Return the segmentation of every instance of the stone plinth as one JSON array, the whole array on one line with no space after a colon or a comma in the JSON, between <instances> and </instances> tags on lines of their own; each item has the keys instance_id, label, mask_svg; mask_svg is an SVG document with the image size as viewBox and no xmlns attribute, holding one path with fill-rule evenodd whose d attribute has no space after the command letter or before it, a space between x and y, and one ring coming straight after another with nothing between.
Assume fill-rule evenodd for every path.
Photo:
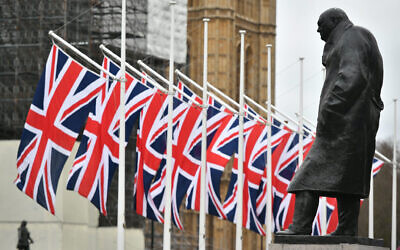
<instances>
[{"instance_id":1,"label":"stone plinth","mask_svg":"<svg viewBox=\"0 0 400 250\"><path fill-rule=\"evenodd\" d=\"M372 239L359 237L339 236L284 236L276 235L274 238L274 242L271 246L270 250L340 250L371 250L375 249L380 250L385 250L389 248L383 247L384 243L382 239Z\"/></svg>"}]
</instances>

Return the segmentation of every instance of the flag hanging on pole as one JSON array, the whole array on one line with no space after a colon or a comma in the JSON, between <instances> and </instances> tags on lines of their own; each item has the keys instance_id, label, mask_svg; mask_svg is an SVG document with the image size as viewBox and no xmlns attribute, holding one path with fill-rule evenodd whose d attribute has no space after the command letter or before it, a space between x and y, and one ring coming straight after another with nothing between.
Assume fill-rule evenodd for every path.
<instances>
[{"instance_id":1,"label":"flag hanging on pole","mask_svg":"<svg viewBox=\"0 0 400 250\"><path fill-rule=\"evenodd\" d=\"M243 165L244 177L243 202L243 227L254 231L265 236L265 232L262 225L262 221L257 213L257 205L259 202L258 198L263 175L266 170L267 158L268 142L268 127L264 124L258 122L251 131L245 138L244 143L245 148ZM236 210L237 163L237 161L235 161L232 172L231 182L228 189L228 194L229 200L226 200L224 206L228 219L235 222L237 217ZM271 139L272 153L274 153L288 131L284 129L280 123L274 120L271 128L272 135Z\"/></svg>"},{"instance_id":2,"label":"flag hanging on pole","mask_svg":"<svg viewBox=\"0 0 400 250\"><path fill-rule=\"evenodd\" d=\"M17 167L18 175L15 182L18 188L54 215L55 211L55 196L60 175L64 165L71 151L76 139L84 124L89 112L94 112L96 96L101 92L105 85L104 79L85 68L71 58L57 46L53 44L43 72L40 79L25 123L17 156Z\"/></svg>"},{"instance_id":3,"label":"flag hanging on pole","mask_svg":"<svg viewBox=\"0 0 400 250\"><path fill-rule=\"evenodd\" d=\"M326 200L326 207L325 205L326 213L326 221L327 233L329 233L333 232L336 228L338 224L337 206L336 199L336 198L327 197ZM320 201L317 212L312 225L312 235L322 235L322 230L321 226L322 222L321 223L322 218L321 213L322 215L322 209L324 209ZM321 198L320 196L320 200L321 202Z\"/></svg>"},{"instance_id":4,"label":"flag hanging on pole","mask_svg":"<svg viewBox=\"0 0 400 250\"><path fill-rule=\"evenodd\" d=\"M220 217L226 219L225 213L224 213L219 190L222 174L226 165L231 158L237 151L238 145L239 121L237 115L228 115L222 122L207 150L207 162L206 183L207 189L206 208L206 212ZM198 211L200 207L199 200L199 186L194 183L200 183L200 175L198 175L196 180L189 188L186 203L186 207ZM245 119L245 131L248 132L252 127L253 123L250 123L250 119Z\"/></svg>"},{"instance_id":5,"label":"flag hanging on pole","mask_svg":"<svg viewBox=\"0 0 400 250\"><path fill-rule=\"evenodd\" d=\"M168 95L158 90L152 97L147 106L142 110L139 121L136 149L137 153L137 166L134 179L134 194L135 208L137 213L143 216L163 223L164 219L160 213L158 207L155 203L157 200L151 196L150 189L153 179L157 172L161 174L160 167L165 159L167 126L168 124ZM173 130L177 125L188 107L186 103L176 98L173 98ZM160 188L164 184L160 181L155 181L152 186L153 192L163 192Z\"/></svg>"},{"instance_id":6,"label":"flag hanging on pole","mask_svg":"<svg viewBox=\"0 0 400 250\"><path fill-rule=\"evenodd\" d=\"M272 159L272 169L273 174L272 178L273 194L273 226L275 232L287 227L291 223L292 217L291 217L294 207L294 195L287 193L287 187L291 180L298 165L298 151L299 135L295 131L284 136L282 141L277 149L273 152ZM266 200L266 172L264 172L262 183L260 187L257 205L257 213L261 221L265 223L265 215L266 203L262 201ZM303 141L303 150L306 152L312 142L312 135L307 134Z\"/></svg>"},{"instance_id":7,"label":"flag hanging on pole","mask_svg":"<svg viewBox=\"0 0 400 250\"><path fill-rule=\"evenodd\" d=\"M183 229L183 226L180 220L179 213L179 207L185 195L187 194L189 187L193 186L197 187L200 183L195 182L199 178L200 172L201 154L202 124L201 107L190 102L190 106L183 116L178 126L175 128L174 133L176 136L173 141L173 153L174 165L172 175L172 217L175 224L178 228ZM210 105L207 110L207 141L211 141L223 119L231 114L219 110ZM177 87L201 105L202 100L198 97L185 85L180 80ZM184 101L190 101L178 92L176 96ZM164 195L160 191L161 187L157 186L157 195L153 192L154 196ZM158 208L162 211L165 203L161 202ZM156 177L155 186L161 181ZM157 176L162 178L166 175L161 174ZM165 172L165 164L161 169ZM160 202L163 198L155 198ZM209 103L213 103L210 98Z\"/></svg>"},{"instance_id":8,"label":"flag hanging on pole","mask_svg":"<svg viewBox=\"0 0 400 250\"><path fill-rule=\"evenodd\" d=\"M81 143L74 161L72 169L70 171L67 185L67 189L76 191L82 196L87 198L105 215L107 216L106 205L108 190L115 171L118 166L119 152L119 136L120 92L120 82L116 81L106 81L107 85L98 102L98 106L96 114L90 114L84 130ZM125 115L126 125L125 143L127 143L134 124L138 117L139 113L153 95L154 91L141 83L130 75L125 73L126 83ZM121 76L120 68L113 62L105 56L102 67L118 77Z\"/></svg>"},{"instance_id":9,"label":"flag hanging on pole","mask_svg":"<svg viewBox=\"0 0 400 250\"><path fill-rule=\"evenodd\" d=\"M179 217L179 209L176 198L178 192L182 192L182 189L177 190L177 181L179 180L182 186L186 184L183 178L178 178L180 169L179 170L179 165L183 157L185 147L187 142L189 142L191 132L194 128L201 113L201 108L191 102L183 114L180 121L174 129L172 144L172 160L171 193L171 210L172 214L171 217L175 225L182 230L183 226ZM160 174L151 187L151 196L156 198L156 205L160 211L164 211L165 204L165 200L164 196L165 192L165 181L166 165L164 161L160 168ZM183 99L180 93L176 93L176 97L182 99L183 102L187 99ZM181 82L179 82L178 86L182 87ZM161 182L164 185L160 185Z\"/></svg>"},{"instance_id":10,"label":"flag hanging on pole","mask_svg":"<svg viewBox=\"0 0 400 250\"><path fill-rule=\"evenodd\" d=\"M237 152L239 128L239 121L237 115L230 114L224 118L216 131L213 139L209 144L207 150L206 194L206 213L211 214L223 219L227 219L220 195L220 184L222 175L226 165L233 155ZM199 174L189 188L187 195L186 206L189 209L199 211L200 206L199 199L200 192L198 191L200 187L200 183L199 180L200 176ZM244 121L244 127L245 134L249 132L255 124L252 120L245 118ZM220 110L226 110L222 108L222 105L213 99L208 102L213 103L214 107L221 107ZM246 110L246 115L253 110L248 107Z\"/></svg>"},{"instance_id":11,"label":"flag hanging on pole","mask_svg":"<svg viewBox=\"0 0 400 250\"><path fill-rule=\"evenodd\" d=\"M375 157L373 159L372 172L372 176L375 177L379 172L384 164L384 162Z\"/></svg>"}]
</instances>

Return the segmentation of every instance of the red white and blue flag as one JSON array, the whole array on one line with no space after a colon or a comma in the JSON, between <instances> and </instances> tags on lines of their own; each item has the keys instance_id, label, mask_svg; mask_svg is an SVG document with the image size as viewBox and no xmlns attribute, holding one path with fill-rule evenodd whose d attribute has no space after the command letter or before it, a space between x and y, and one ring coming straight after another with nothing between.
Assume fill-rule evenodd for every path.
<instances>
[{"instance_id":1,"label":"red white and blue flag","mask_svg":"<svg viewBox=\"0 0 400 250\"><path fill-rule=\"evenodd\" d=\"M262 222L257 214L257 200L259 193L262 177L267 165L268 136L267 133L268 127L264 124L258 122L244 140L244 154L243 171L244 175L243 196L243 210L242 214L243 222L243 227L254 231L262 235L266 235L262 225ZM231 182L228 189L228 193L224 208L229 220L236 222L238 214L236 213L237 199L237 158L235 162L232 172ZM271 145L272 153L274 153L276 148L279 146L284 136L288 133L278 121L274 120L271 129Z\"/></svg>"},{"instance_id":2,"label":"red white and blue flag","mask_svg":"<svg viewBox=\"0 0 400 250\"><path fill-rule=\"evenodd\" d=\"M18 175L15 182L18 188L53 214L55 213L55 197L59 178L64 165L85 122L89 112L95 112L95 102L105 85L104 80L98 75L88 70L71 58L57 46L53 44L44 70L39 81L24 127L17 156L17 167Z\"/></svg>"},{"instance_id":3,"label":"red white and blue flag","mask_svg":"<svg viewBox=\"0 0 400 250\"><path fill-rule=\"evenodd\" d=\"M150 188L157 173L159 174L163 173L160 167L165 164L166 142L168 123L168 95L158 90L152 97L148 104L141 112L137 137L136 149L137 153L137 165L134 181L134 194L135 208L137 213L143 216L163 223L163 218L155 202L158 202L152 196L150 192ZM174 132L182 117L188 108L188 104L174 97L173 100L173 130ZM154 182L153 189L162 193L163 178ZM173 132L173 138L173 139L178 135Z\"/></svg>"},{"instance_id":4,"label":"red white and blue flag","mask_svg":"<svg viewBox=\"0 0 400 250\"><path fill-rule=\"evenodd\" d=\"M287 188L293 176L298 165L299 134L293 132L283 136L282 140L278 147L274 151L272 155L272 184L273 188L272 192L273 198L273 203L272 207L273 211L273 226L275 232L287 227L291 222L294 205L294 195L287 193ZM257 214L261 222L265 223L266 199L267 201L266 188L267 183L266 180L266 171L264 171L257 201ZM311 146L312 142L312 135L307 134L304 138L303 143L303 148L304 152L307 152Z\"/></svg>"},{"instance_id":5,"label":"red white and blue flag","mask_svg":"<svg viewBox=\"0 0 400 250\"><path fill-rule=\"evenodd\" d=\"M190 102L190 106L183 116L180 122L174 131L175 137L174 136L172 155L173 159L172 186L172 217L175 224L178 228L183 229L183 226L180 220L179 213L179 207L185 195L187 194L189 186L193 185L197 185L196 180L196 176L200 174L201 154L202 124L202 108ZM207 110L207 142L211 141L222 120L230 114L219 110L210 105ZM157 176L156 180L151 188L152 192L152 196L154 196L160 211L163 211L165 206L163 197L165 185L160 186L159 183L164 183L160 178L165 177L165 173ZM201 104L202 100L193 93L193 92L179 80L178 88ZM176 96L184 101L190 101L178 92ZM165 164L161 168L162 173L166 171ZM209 103L213 102L210 99Z\"/></svg>"},{"instance_id":6,"label":"red white and blue flag","mask_svg":"<svg viewBox=\"0 0 400 250\"><path fill-rule=\"evenodd\" d=\"M90 114L83 133L82 140L73 165L68 178L67 189L76 191L81 195L87 198L105 215L107 214L106 205L108 190L115 171L118 166L119 153L120 97L120 82L114 81L107 81L107 86L104 94L101 98L100 105L96 114ZM139 113L154 94L154 90L149 88L128 74L125 74L126 81L125 118L126 124L125 145L127 143L134 124L137 120ZM105 57L103 61L103 67L110 72L118 77L121 77L120 68L113 62L109 58Z\"/></svg>"},{"instance_id":7,"label":"red white and blue flag","mask_svg":"<svg viewBox=\"0 0 400 250\"><path fill-rule=\"evenodd\" d=\"M239 123L238 115L231 114L223 119L213 139L209 145L207 151L207 161L206 184L206 213L217 216L223 219L227 219L220 193L220 183L223 172L229 160L237 153L238 145ZM187 208L199 211L200 206L199 202L200 198L200 176L198 175L190 187L187 197L186 204ZM255 121L246 117L244 120L244 135L248 134L256 124ZM248 115L248 111L253 111L248 107L246 107L246 115Z\"/></svg>"},{"instance_id":8,"label":"red white and blue flag","mask_svg":"<svg viewBox=\"0 0 400 250\"><path fill-rule=\"evenodd\" d=\"M384 164L384 162L375 157L373 159L372 172L372 176L375 177L381 169Z\"/></svg>"}]
</instances>

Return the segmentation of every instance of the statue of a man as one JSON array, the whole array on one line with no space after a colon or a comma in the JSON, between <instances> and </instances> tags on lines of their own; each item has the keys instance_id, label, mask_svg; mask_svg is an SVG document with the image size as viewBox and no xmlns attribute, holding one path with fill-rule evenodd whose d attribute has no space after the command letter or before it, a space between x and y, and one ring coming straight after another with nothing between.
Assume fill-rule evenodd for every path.
<instances>
[{"instance_id":1,"label":"statue of a man","mask_svg":"<svg viewBox=\"0 0 400 250\"><path fill-rule=\"evenodd\" d=\"M380 112L383 108L383 103L380 96L383 79L383 63L375 38L369 31L364 28L353 25L343 10L336 8L331 8L322 13L318 21L318 30L322 40L326 42L322 58L322 63L326 68L326 78L321 92L315 141L302 165L295 174L288 188L288 192L296 194L295 208L293 222L288 229L278 234L291 235L307 235L311 233L312 223L316 213L320 196L336 197L338 206L339 225L331 235L340 235L353 236L357 235L360 198L368 197L370 189L371 168L375 149L375 139L379 123Z\"/></svg>"}]
</instances>

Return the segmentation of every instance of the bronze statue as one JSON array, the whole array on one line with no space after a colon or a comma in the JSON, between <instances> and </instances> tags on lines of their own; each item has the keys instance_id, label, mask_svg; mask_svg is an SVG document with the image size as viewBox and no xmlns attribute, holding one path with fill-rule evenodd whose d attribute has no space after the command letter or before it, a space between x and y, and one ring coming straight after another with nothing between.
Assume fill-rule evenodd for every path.
<instances>
[{"instance_id":1,"label":"bronze statue","mask_svg":"<svg viewBox=\"0 0 400 250\"><path fill-rule=\"evenodd\" d=\"M322 13L318 21L318 30L322 40L326 42L322 58L322 63L326 68L326 78L321 92L315 141L302 165L295 174L288 188L288 192L296 194L295 208L293 222L288 229L277 234L292 235L309 235L319 202L319 196L336 197L338 205L339 226L331 235L340 235L353 236L357 235L360 198L367 198L369 194L372 162L375 149L375 139L379 123L380 112L383 108L383 103L380 97L383 78L383 63L375 38L369 31L364 28L353 25L343 10L336 8L331 8Z\"/></svg>"}]
</instances>

